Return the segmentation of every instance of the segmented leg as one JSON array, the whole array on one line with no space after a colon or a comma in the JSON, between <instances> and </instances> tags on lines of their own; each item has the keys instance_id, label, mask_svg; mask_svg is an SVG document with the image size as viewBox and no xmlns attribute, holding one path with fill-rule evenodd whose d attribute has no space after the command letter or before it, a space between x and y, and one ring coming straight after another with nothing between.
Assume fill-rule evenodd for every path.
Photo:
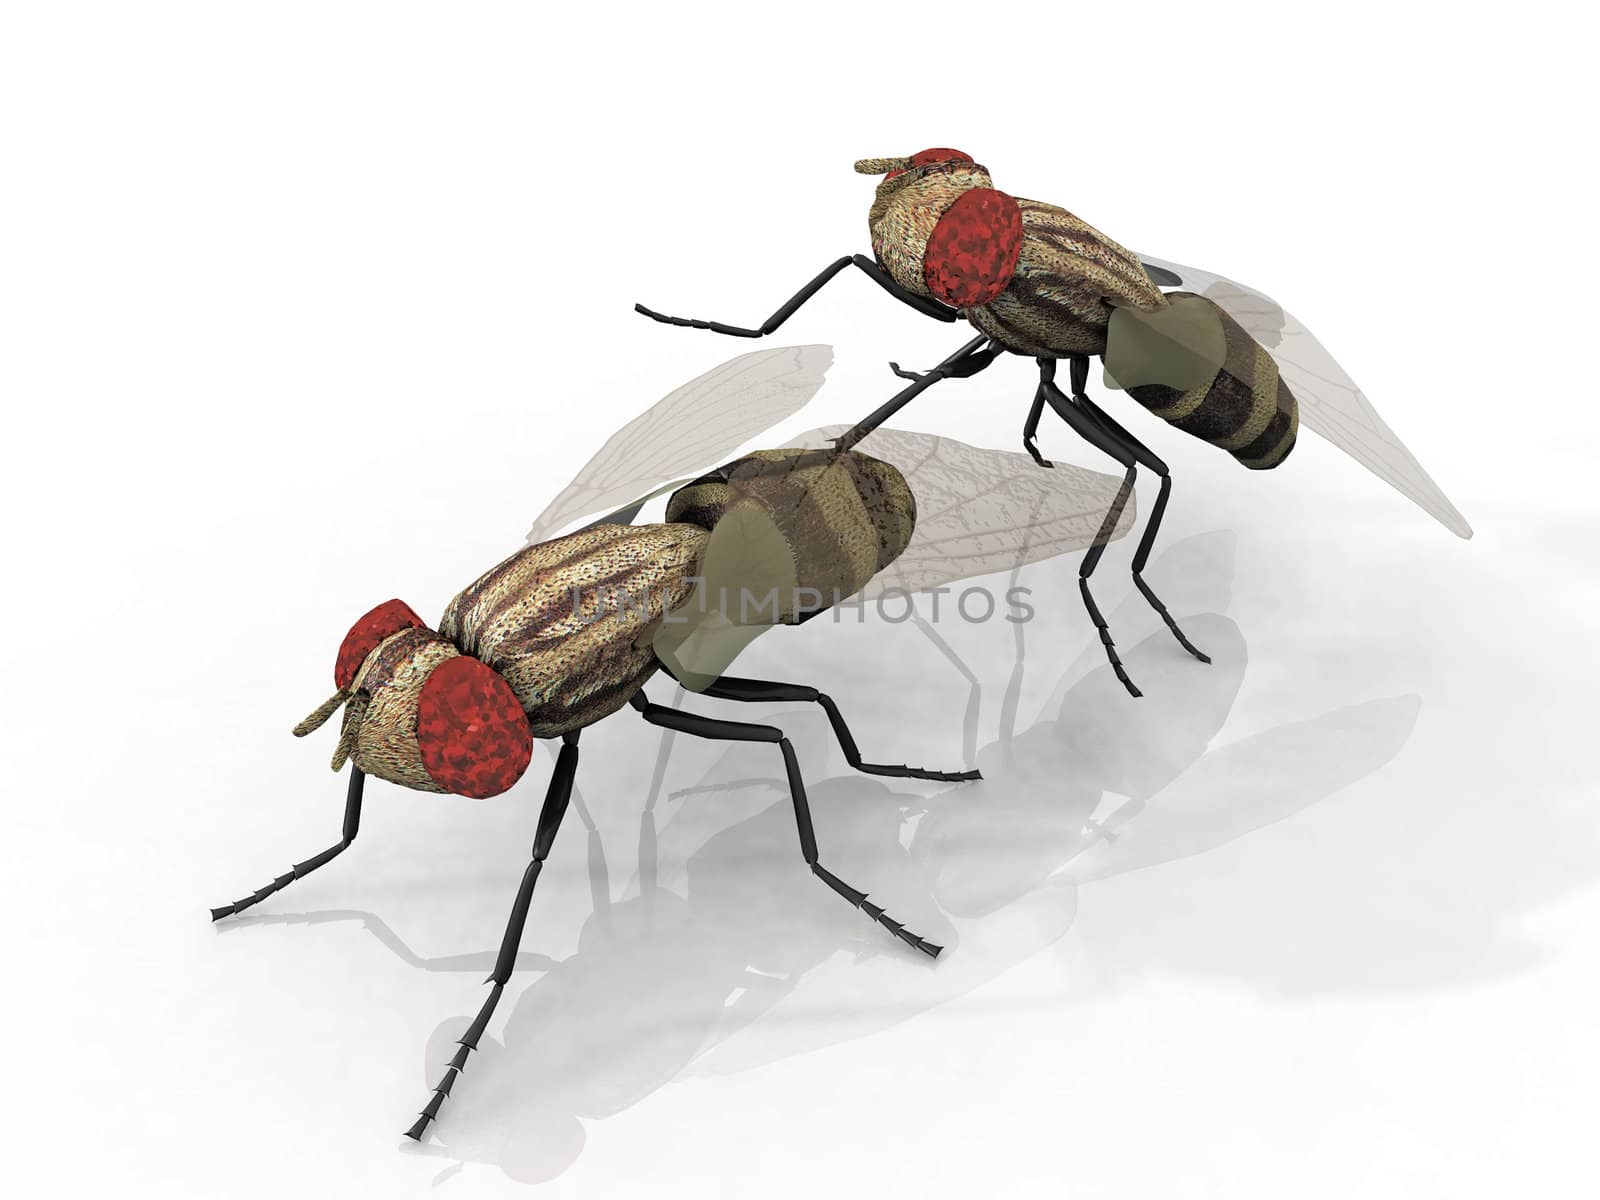
<instances>
[{"instance_id":1,"label":"segmented leg","mask_svg":"<svg viewBox=\"0 0 1600 1200\"><path fill-rule=\"evenodd\" d=\"M902 368L898 362L891 361L889 365L892 373L898 377L913 382L923 382L930 373L940 379L959 379L970 378L985 369L995 361L1003 350L997 344L991 342L986 348L973 350L970 343L930 372L920 373ZM982 339L974 339L981 345Z\"/></svg>"},{"instance_id":2,"label":"segmented leg","mask_svg":"<svg viewBox=\"0 0 1600 1200\"><path fill-rule=\"evenodd\" d=\"M1124 480L1080 566L1080 592L1086 609L1097 631L1113 670L1131 696L1138 698L1142 694L1129 677L1118 655L1108 626L1091 593L1089 581L1132 493L1136 470L1132 454L1103 431L1096 422L1061 393L1053 381L1055 362L1042 358L1039 362L1041 375L1039 394L1068 425L1088 442L1122 463L1126 469Z\"/></svg>"},{"instance_id":3,"label":"segmented leg","mask_svg":"<svg viewBox=\"0 0 1600 1200\"><path fill-rule=\"evenodd\" d=\"M1142 571L1147 563L1166 508L1171 489L1170 471L1162 460L1084 394L1088 365L1088 359L1076 359L1072 364L1073 404L1097 422L1103 431L1123 447L1141 465L1157 474L1161 481L1159 492L1132 562L1132 573L1135 584L1185 650L1202 662L1210 663L1211 659L1190 642L1164 604L1142 577Z\"/></svg>"},{"instance_id":4,"label":"segmented leg","mask_svg":"<svg viewBox=\"0 0 1600 1200\"><path fill-rule=\"evenodd\" d=\"M999 349L984 348L989 339L983 334L968 342L929 371L919 375L903 371L891 362L891 368L897 376L913 380L910 384L892 397L835 441L836 449L847 452L917 396L939 381L949 378L967 378L986 368L998 355Z\"/></svg>"},{"instance_id":5,"label":"segmented leg","mask_svg":"<svg viewBox=\"0 0 1600 1200\"><path fill-rule=\"evenodd\" d=\"M1142 571L1148 560L1159 524L1165 509L1170 491L1171 482L1170 475L1162 474L1158 496L1132 564L1132 574L1135 584L1185 650L1202 662L1211 663L1210 657L1191 643L1164 604L1142 577Z\"/></svg>"},{"instance_id":6,"label":"segmented leg","mask_svg":"<svg viewBox=\"0 0 1600 1200\"><path fill-rule=\"evenodd\" d=\"M227 905L211 909L211 918L214 922L243 911L284 888L291 882L305 876L335 858L352 843L358 833L365 776L362 771L352 766L345 809L341 841L307 860L293 865L290 870L248 896Z\"/></svg>"},{"instance_id":7,"label":"segmented leg","mask_svg":"<svg viewBox=\"0 0 1600 1200\"><path fill-rule=\"evenodd\" d=\"M703 329L730 336L756 338L770 335L832 279L847 267L856 266L896 299L926 315L947 323L956 321L959 315L955 310L901 288L881 265L863 255L857 254L840 258L828 266L785 303L757 328L740 327L719 322L671 316L659 313L641 304L635 304L635 311L658 322L684 327Z\"/></svg>"},{"instance_id":8,"label":"segmented leg","mask_svg":"<svg viewBox=\"0 0 1600 1200\"><path fill-rule=\"evenodd\" d=\"M493 971L486 981L492 985L490 991L472 1024L458 1041L458 1048L415 1123L406 1132L406 1136L419 1141L430 1122L434 1120L471 1054L478 1046L514 968L534 888L570 800L578 758L578 732L563 734L563 741L541 811L531 857L523 876L504 933Z\"/></svg>"},{"instance_id":9,"label":"segmented leg","mask_svg":"<svg viewBox=\"0 0 1600 1200\"><path fill-rule=\"evenodd\" d=\"M1117 523L1132 491L1135 469L1129 466L1117 496L1108 510L1094 544L1086 553L1080 567L1080 594L1086 610L1104 647L1109 663L1117 677L1131 696L1137 699L1143 695L1140 689L1133 683L1117 653L1108 625L1092 595L1089 580Z\"/></svg>"},{"instance_id":10,"label":"segmented leg","mask_svg":"<svg viewBox=\"0 0 1600 1200\"><path fill-rule=\"evenodd\" d=\"M878 764L863 761L856 743L838 707L828 695L808 686L723 676L701 690L704 695L741 702L814 702L822 707L843 753L852 768L866 774L947 782L969 781L982 778L977 770L951 772L912 767L902 764Z\"/></svg>"},{"instance_id":11,"label":"segmented leg","mask_svg":"<svg viewBox=\"0 0 1600 1200\"><path fill-rule=\"evenodd\" d=\"M772 726L719 720L682 712L650 702L639 692L630 701L647 721L657 726L712 740L768 742L777 744L783 757L804 859L814 874L833 890L908 945L931 957L937 957L942 947L923 939L889 916L884 909L868 901L867 894L849 886L820 864L809 804L792 745L779 729Z\"/></svg>"},{"instance_id":12,"label":"segmented leg","mask_svg":"<svg viewBox=\"0 0 1600 1200\"><path fill-rule=\"evenodd\" d=\"M1023 445L1039 466L1053 469L1054 463L1043 457L1035 441L1046 398L1043 382L1034 394L1029 413L1024 423L1023 436Z\"/></svg>"},{"instance_id":13,"label":"segmented leg","mask_svg":"<svg viewBox=\"0 0 1600 1200\"><path fill-rule=\"evenodd\" d=\"M1187 651L1208 664L1209 657L1194 647L1142 575L1163 516L1172 483L1166 464L1089 400L1084 391L1088 367L1088 358L1076 357L1071 361L1073 395L1069 400L1054 383L1055 361L1039 359L1041 381L1035 404L1041 397L1079 435L1126 467L1124 483L1080 568L1080 591L1116 674L1133 697L1141 695L1118 658L1107 626L1090 592L1088 581L1120 517L1135 480L1137 465L1144 465L1161 477L1161 488L1133 562L1133 577L1138 588Z\"/></svg>"}]
</instances>

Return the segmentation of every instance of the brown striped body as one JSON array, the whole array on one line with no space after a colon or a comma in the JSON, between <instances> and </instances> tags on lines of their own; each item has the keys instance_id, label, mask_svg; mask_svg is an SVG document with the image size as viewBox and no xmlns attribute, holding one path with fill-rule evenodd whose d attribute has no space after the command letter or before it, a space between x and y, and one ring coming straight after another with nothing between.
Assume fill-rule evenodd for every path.
<instances>
[{"instance_id":1,"label":"brown striped body","mask_svg":"<svg viewBox=\"0 0 1600 1200\"><path fill-rule=\"evenodd\" d=\"M1126 390L1142 405L1177 428L1229 451L1241 464L1252 469L1270 469L1282 461L1294 447L1298 428L1298 407L1294 396L1282 379L1270 353L1227 313L1204 297L1199 297L1221 324L1225 347L1224 361L1210 381L1184 391L1160 384L1130 385ZM1193 294L1174 292L1174 298Z\"/></svg>"},{"instance_id":2,"label":"brown striped body","mask_svg":"<svg viewBox=\"0 0 1600 1200\"><path fill-rule=\"evenodd\" d=\"M800 585L827 598L822 607L796 612L792 594L781 597L775 623L794 623L857 591L906 547L914 525L914 502L903 477L893 467L860 453L777 450L748 455L680 489L668 500L667 523L641 526L602 525L522 549L486 573L451 600L440 623L439 636L501 673L521 702L536 737L552 737L591 724L621 708L661 665L652 648L652 636L666 613L686 606L714 528L735 505L761 505L785 540Z\"/></svg>"},{"instance_id":3,"label":"brown striped body","mask_svg":"<svg viewBox=\"0 0 1600 1200\"><path fill-rule=\"evenodd\" d=\"M1136 256L1069 212L1044 203L1018 198L1025 232L1015 273L1004 293L988 305L964 311L970 324L1016 352L1046 358L1103 354L1111 304L1146 309L1164 307L1166 299L1144 271Z\"/></svg>"},{"instance_id":4,"label":"brown striped body","mask_svg":"<svg viewBox=\"0 0 1600 1200\"><path fill-rule=\"evenodd\" d=\"M522 549L475 581L452 600L440 624L440 633L463 652L477 657L505 677L523 706L535 737L551 737L586 726L621 708L659 666L650 644L650 634L665 611L686 599L709 535L691 523L641 526L602 525Z\"/></svg>"},{"instance_id":5,"label":"brown striped body","mask_svg":"<svg viewBox=\"0 0 1600 1200\"><path fill-rule=\"evenodd\" d=\"M348 759L365 773L422 791L446 792L429 773L418 744L419 702L435 669L449 660L468 655L490 668L509 687L534 737L551 738L585 727L623 707L661 666L656 639L661 629L685 618L702 570L718 556L718 529L726 524L758 528L788 564L787 577L807 595L791 590L761 624L796 623L855 593L904 550L911 537L916 511L909 487L896 468L860 453L793 449L750 454L680 489L669 499L668 522L646 526L599 525L521 549L465 588L450 602L436 632L414 624L384 637L366 654L349 685L295 729L303 737L344 705L342 732L333 762L336 770ZM743 582L745 544L734 538L715 567L722 579Z\"/></svg>"},{"instance_id":6,"label":"brown striped body","mask_svg":"<svg viewBox=\"0 0 1600 1200\"><path fill-rule=\"evenodd\" d=\"M967 321L1007 350L1037 358L1104 355L1111 312L1118 307L1153 313L1170 303L1146 273L1137 256L1065 209L1018 197L1024 232L1013 275L1002 293L989 303L960 310ZM1209 386L1179 391L1156 383L1129 389L1136 400L1180 429L1229 451L1244 465L1258 469L1276 466L1293 447L1298 418L1295 397L1273 370L1267 380L1268 352L1220 309L1228 353ZM924 281L924 256L930 236L942 215L965 189L994 187L986 168L968 161L943 161L905 168L900 160L863 160L857 170L894 167L896 172L880 182L868 220L875 254L901 288L933 299Z\"/></svg>"},{"instance_id":7,"label":"brown striped body","mask_svg":"<svg viewBox=\"0 0 1600 1200\"><path fill-rule=\"evenodd\" d=\"M916 513L914 498L903 476L893 466L858 452L776 450L754 452L690 483L673 494L665 511L668 521L689 521L709 531L744 506L760 507L769 536L781 541L792 586L780 593L776 616L777 623L798 623L852 595L903 552L912 536Z\"/></svg>"}]
</instances>

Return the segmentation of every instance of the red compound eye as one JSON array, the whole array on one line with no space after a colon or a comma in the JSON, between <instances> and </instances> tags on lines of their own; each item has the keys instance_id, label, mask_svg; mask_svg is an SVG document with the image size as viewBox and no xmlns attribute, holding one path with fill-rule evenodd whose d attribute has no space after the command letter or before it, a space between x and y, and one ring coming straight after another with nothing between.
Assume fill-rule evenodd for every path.
<instances>
[{"instance_id":1,"label":"red compound eye","mask_svg":"<svg viewBox=\"0 0 1600 1200\"><path fill-rule=\"evenodd\" d=\"M989 304L1004 291L1012 279L1021 249L1023 226L1019 206L1013 197L993 189L976 188L963 192L943 213L928 240L924 256L924 278L929 291L937 298L960 309Z\"/></svg>"},{"instance_id":2,"label":"red compound eye","mask_svg":"<svg viewBox=\"0 0 1600 1200\"><path fill-rule=\"evenodd\" d=\"M913 167L918 167L946 161L963 162L974 162L971 156L959 150L948 148L929 148L918 152L912 156L911 161Z\"/></svg>"},{"instance_id":3,"label":"red compound eye","mask_svg":"<svg viewBox=\"0 0 1600 1200\"><path fill-rule=\"evenodd\" d=\"M527 719L509 684L502 676L476 658L463 656L445 660L430 675L419 696L417 739L422 762L433 780L448 791L473 798L488 798L506 791L517 782L531 761L533 739Z\"/></svg>"},{"instance_id":4,"label":"red compound eye","mask_svg":"<svg viewBox=\"0 0 1600 1200\"><path fill-rule=\"evenodd\" d=\"M974 162L971 156L961 151L949 148L929 148L918 152L910 158L912 167L919 167L946 161L961 162ZM887 171L886 178L891 179L906 172L902 169Z\"/></svg>"},{"instance_id":5,"label":"red compound eye","mask_svg":"<svg viewBox=\"0 0 1600 1200\"><path fill-rule=\"evenodd\" d=\"M336 661L335 676L336 686L342 690L349 687L365 659L381 641L407 628L424 627L424 623L408 606L398 599L392 599L376 607L360 618L351 628L341 644Z\"/></svg>"}]
</instances>

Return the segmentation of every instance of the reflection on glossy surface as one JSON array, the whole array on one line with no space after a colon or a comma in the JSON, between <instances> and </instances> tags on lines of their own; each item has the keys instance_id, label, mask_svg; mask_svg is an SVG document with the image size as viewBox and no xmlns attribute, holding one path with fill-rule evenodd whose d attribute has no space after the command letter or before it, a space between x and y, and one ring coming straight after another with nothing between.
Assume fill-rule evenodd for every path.
<instances>
[{"instance_id":1,"label":"reflection on glossy surface","mask_svg":"<svg viewBox=\"0 0 1600 1200\"><path fill-rule=\"evenodd\" d=\"M949 950L936 964L909 954L815 883L796 852L792 814L780 775L750 776L752 757L730 750L697 780L667 789L674 739L661 738L636 846L606 845L580 795L574 807L586 829L592 909L575 952L558 961L524 949L518 969L542 974L524 984L499 1035L492 1034L430 1143L413 1151L461 1163L492 1163L516 1181L555 1178L583 1153L584 1123L609 1117L685 1074L739 1071L879 1031L979 986L1064 936L1075 917L1078 885L1211 849L1313 804L1389 761L1409 737L1419 705L1414 697L1370 701L1215 747L1248 665L1244 638L1232 621L1214 612L1186 620L1214 656L1212 667L1196 664L1159 630L1124 655L1149 684L1144 701L1129 703L1094 643L1071 665L1035 717L1018 716L1029 629L1014 625L1015 661L974 671L964 730L975 743L982 705L999 700L999 735L975 751L984 781L918 792L852 773L808 782L823 859ZM1216 533L1177 544L1156 569L1184 577L1192 601L1220 611L1228 605L1233 537ZM358 920L400 958L428 970L482 973L493 963L491 950L422 959L370 912L331 911L245 922ZM433 1077L467 1023L463 1015L441 1024L429 1040L422 1076ZM931 657L959 663L960 655L907 628L894 633ZM540 944L536 917L523 945ZM618 870L631 877L614 900ZM1142 602L1135 595L1111 621Z\"/></svg>"}]
</instances>

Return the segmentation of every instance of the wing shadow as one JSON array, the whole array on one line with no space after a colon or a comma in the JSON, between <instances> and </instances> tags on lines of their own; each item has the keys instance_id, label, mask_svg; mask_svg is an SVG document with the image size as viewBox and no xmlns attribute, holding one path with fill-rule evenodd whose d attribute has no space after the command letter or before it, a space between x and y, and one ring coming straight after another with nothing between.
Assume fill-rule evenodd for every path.
<instances>
[{"instance_id":1,"label":"wing shadow","mask_svg":"<svg viewBox=\"0 0 1600 1200\"><path fill-rule=\"evenodd\" d=\"M816 882L796 852L792 810L780 779L741 747L724 754L698 781L662 796L672 740L659 743L655 785L640 817L636 869L616 899L606 849L588 816L592 910L574 953L560 960L525 954L518 965L544 972L518 995L498 1041L490 1038L436 1129L437 1141L410 1151L448 1160L440 1182L464 1164L493 1164L511 1179L531 1183L557 1178L583 1151L586 1123L619 1113L677 1078L742 1071L878 1032L973 990L1064 937L1074 921L1080 885L1213 849L1300 810L1377 769L1404 745L1417 714L1415 697L1373 701L1214 748L1248 668L1247 645L1232 620L1204 610L1184 623L1215 661L1197 665L1158 630L1123 654L1147 696L1131 703L1093 642L1068 669L1034 720L1018 718L1028 647L1017 625L1014 661L973 671L966 732L973 737L981 698L1000 692L1000 731L976 752L985 780L955 787L884 782L850 773L807 782L824 862L923 934L950 947L937 965L907 953ZM1225 609L1231 580L1232 535L1209 535L1174 545L1150 573L1182 575L1189 603ZM359 919L391 952L428 971L483 971L493 952L420 959L372 913L326 912L255 921ZM792 707L769 710L790 731L803 763L827 762L826 736ZM436 1076L468 1021L464 1016L442 1023L431 1036L418 1080ZM1111 617L1113 627L1132 625L1143 601L1134 595ZM924 653L949 676L951 647L923 642Z\"/></svg>"}]
</instances>

